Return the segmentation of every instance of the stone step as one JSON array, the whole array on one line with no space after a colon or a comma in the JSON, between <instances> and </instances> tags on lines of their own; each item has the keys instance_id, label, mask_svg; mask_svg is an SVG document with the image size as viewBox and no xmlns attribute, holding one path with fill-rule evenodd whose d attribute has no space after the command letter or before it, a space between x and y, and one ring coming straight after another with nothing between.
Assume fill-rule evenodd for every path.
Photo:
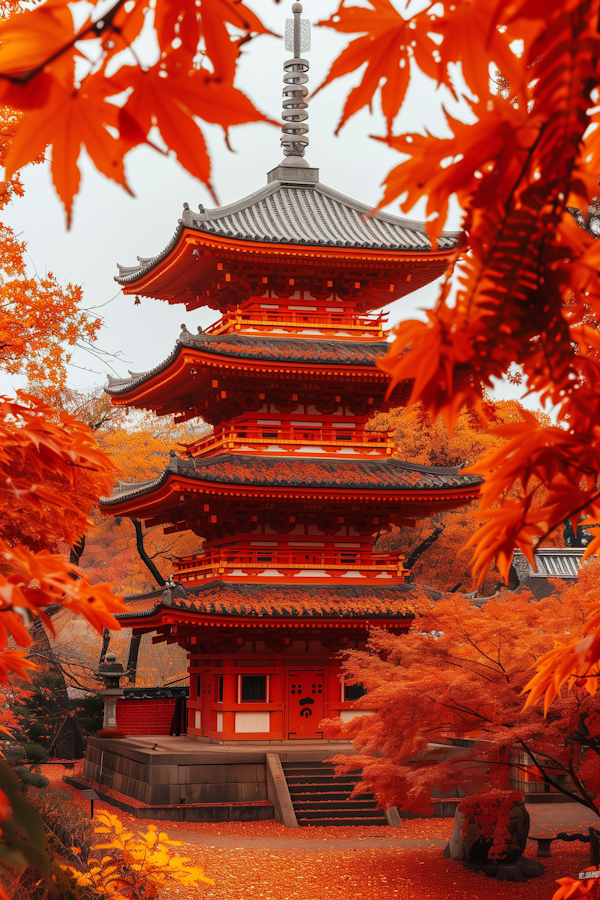
<instances>
[{"instance_id":1,"label":"stone step","mask_svg":"<svg viewBox=\"0 0 600 900\"><path fill-rule=\"evenodd\" d=\"M290 775L284 772L287 781L289 785L302 784L335 784L346 785L352 787L358 783L359 779L351 779L346 777L340 778L334 778L331 774L323 775L315 775L311 773L300 775Z\"/></svg>"},{"instance_id":2,"label":"stone step","mask_svg":"<svg viewBox=\"0 0 600 900\"><path fill-rule=\"evenodd\" d=\"M344 814L337 816L333 813L328 816L314 818L309 816L297 816L297 821L299 826L342 826L346 825L355 826L359 826L364 825L389 827L387 821L381 812L377 817L372 817L364 814L359 817L349 817Z\"/></svg>"},{"instance_id":3,"label":"stone step","mask_svg":"<svg viewBox=\"0 0 600 900\"><path fill-rule=\"evenodd\" d=\"M322 826L365 825L388 826L383 810L378 809L373 794L360 795L360 798L350 799L350 795L361 777L360 772L347 773L336 778L334 764L328 763L285 762L282 766L298 824Z\"/></svg>"},{"instance_id":4,"label":"stone step","mask_svg":"<svg viewBox=\"0 0 600 900\"><path fill-rule=\"evenodd\" d=\"M353 786L342 786L335 784L323 784L319 785L303 784L301 785L292 785L288 786L290 795L295 796L303 794L333 794L339 797L349 797L352 792Z\"/></svg>"},{"instance_id":5,"label":"stone step","mask_svg":"<svg viewBox=\"0 0 600 900\"><path fill-rule=\"evenodd\" d=\"M352 810L360 810L364 809L371 810L376 810L377 808L374 800L370 801L368 800L360 801L354 800L350 801L320 800L303 800L301 801L293 800L293 806L297 813L301 813L305 811L331 810L335 809Z\"/></svg>"}]
</instances>

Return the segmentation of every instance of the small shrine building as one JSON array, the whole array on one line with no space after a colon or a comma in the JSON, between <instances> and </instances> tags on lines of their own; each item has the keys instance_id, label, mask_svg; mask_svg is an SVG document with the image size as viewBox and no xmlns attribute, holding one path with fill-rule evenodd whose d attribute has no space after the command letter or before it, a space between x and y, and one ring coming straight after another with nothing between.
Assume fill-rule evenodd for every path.
<instances>
[{"instance_id":1,"label":"small shrine building","mask_svg":"<svg viewBox=\"0 0 600 900\"><path fill-rule=\"evenodd\" d=\"M345 685L340 674L342 649L363 648L373 625L400 634L411 624L410 591L399 552L378 552L373 537L395 526L413 527L416 519L473 502L480 480L455 469L424 466L394 459L391 436L368 427L374 413L405 403L411 384L401 382L388 397L390 378L377 364L387 353L385 305L442 276L456 250L459 235L445 232L433 248L423 224L375 210L326 186L305 159L307 72L297 25L293 57L284 64L283 161L268 173L266 185L238 202L215 209L184 210L172 240L161 254L120 270L117 280L125 292L183 305L190 312L206 305L220 316L205 332L183 328L172 353L151 371L111 380L107 389L114 404L174 416L176 422L201 417L214 431L175 453L161 476L144 484L124 484L101 505L103 514L135 517L170 532L189 530L198 536L198 553L176 561L170 587L145 609L120 615L121 623L136 635L152 633L154 642L178 643L190 659L187 734L207 743L322 740L321 721L332 716L346 720L359 713L352 706L363 693L361 685Z\"/></svg>"}]
</instances>

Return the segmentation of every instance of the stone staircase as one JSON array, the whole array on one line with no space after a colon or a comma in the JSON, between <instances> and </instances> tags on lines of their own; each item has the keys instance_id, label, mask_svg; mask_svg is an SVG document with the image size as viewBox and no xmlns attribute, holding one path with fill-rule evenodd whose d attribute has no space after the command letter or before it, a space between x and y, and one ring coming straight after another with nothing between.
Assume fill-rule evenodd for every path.
<instances>
[{"instance_id":1,"label":"stone staircase","mask_svg":"<svg viewBox=\"0 0 600 900\"><path fill-rule=\"evenodd\" d=\"M316 825L322 826L363 825L388 826L384 811L377 808L373 794L365 794L353 799L349 799L354 787L360 780L360 773L350 773L342 777L335 777L333 764L325 762L281 762L297 821L299 826Z\"/></svg>"}]
</instances>

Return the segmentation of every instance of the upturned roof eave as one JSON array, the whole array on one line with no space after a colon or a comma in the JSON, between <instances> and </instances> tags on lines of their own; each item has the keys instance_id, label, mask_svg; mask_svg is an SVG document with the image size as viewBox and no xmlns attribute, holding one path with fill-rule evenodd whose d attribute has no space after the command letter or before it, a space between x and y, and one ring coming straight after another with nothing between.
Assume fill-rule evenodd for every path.
<instances>
[{"instance_id":1,"label":"upturned roof eave","mask_svg":"<svg viewBox=\"0 0 600 900\"><path fill-rule=\"evenodd\" d=\"M404 258L413 254L433 259L440 256L445 257L454 252L461 238L461 232L443 231L439 238L452 246L432 250L430 246L401 246L401 240L375 247L374 241L368 241L320 240L316 241L287 238L281 234L270 237L237 236L222 234L215 229L215 224L242 211L246 211L282 189L289 189L295 186L274 181L243 199L227 206L193 213L186 204L172 239L160 253L151 258L139 258L139 266L119 266L120 272L114 279L125 288L134 290L147 274L151 273L177 246L184 231L188 230L200 238L204 236L207 242L222 241L231 242L232 247L239 246L270 251L279 245L287 253L295 251L304 256L307 252L332 251L338 254L352 251L363 254L383 255L383 259ZM389 214L352 199L318 182L309 189L345 209L358 213L363 220L382 223L428 240L425 223ZM314 223L313 230L319 233L319 223Z\"/></svg>"},{"instance_id":2,"label":"upturned roof eave","mask_svg":"<svg viewBox=\"0 0 600 900\"><path fill-rule=\"evenodd\" d=\"M283 628L289 628L290 624L298 626L306 625L311 621L318 621L320 627L343 628L352 623L355 627L362 625L367 628L375 622L380 627L386 624L395 625L402 623L407 625L414 620L415 614L409 611L400 611L390 614L389 610L367 612L346 607L342 615L336 615L332 609L323 608L319 610L303 608L294 614L274 609L264 612L250 614L246 611L224 611L217 613L197 609L167 606L160 603L149 610L115 614L123 627L142 628L147 631L154 630L162 625L182 623L191 618L199 623L213 626L222 624L229 628L234 623L241 627L271 623Z\"/></svg>"},{"instance_id":3,"label":"upturned roof eave","mask_svg":"<svg viewBox=\"0 0 600 900\"><path fill-rule=\"evenodd\" d=\"M417 500L462 499L469 500L477 498L482 480L476 476L462 475L453 469L446 472L439 467L429 467L392 460L380 461L360 460L361 464L373 469L377 466L384 465L402 470L461 479L463 484L403 485L342 484L336 485L324 483L308 484L302 482L286 484L278 483L274 480L261 482L221 481L194 475L196 468L187 464L187 471L179 469L181 461L175 456L161 475L131 490L127 490L100 500L101 511L109 515L116 508L143 500L146 508L151 504L156 505L171 494L174 483L193 485L192 491L197 494L203 491L225 495L234 494L255 495L267 491L284 496L290 493L301 493L307 497L322 495L329 497L357 499L365 496L370 498L398 496L399 501ZM228 460L229 455L223 455L209 458L203 463L213 466ZM342 469L348 465L354 465L356 461L330 460L326 462ZM245 457L239 455L234 458L237 466L243 470ZM321 461L310 458L309 463L314 464ZM297 458L296 464L305 461Z\"/></svg>"},{"instance_id":4,"label":"upturned roof eave","mask_svg":"<svg viewBox=\"0 0 600 900\"><path fill-rule=\"evenodd\" d=\"M210 346L207 342L193 343L194 335L192 341L184 342L180 337L168 357L152 369L141 373L132 373L130 378L118 379L110 378L104 389L107 394L117 397L125 395L150 382L176 365L185 352L192 352L205 357L216 366L221 361L226 362L229 367L237 363L241 369L253 364L261 366L267 363L274 366L283 365L288 372L291 366L300 369L313 369L317 368L325 370L335 369L343 366L345 374L357 369L362 369L380 377L382 381L389 381L390 375L377 368L375 359L362 362L323 362L315 358L307 361L294 360L290 363L289 359L281 360L256 353L256 357L210 353ZM351 349L354 343L362 349L366 346L373 348L382 347L381 359L385 356L389 345L385 341L365 343L345 341L342 349ZM335 343L332 339L322 338L311 342L320 344ZM310 338L302 338L303 346L310 346ZM229 335L215 337L222 343ZM268 336L261 335L261 340L269 340ZM269 338L275 343L280 338Z\"/></svg>"}]
</instances>

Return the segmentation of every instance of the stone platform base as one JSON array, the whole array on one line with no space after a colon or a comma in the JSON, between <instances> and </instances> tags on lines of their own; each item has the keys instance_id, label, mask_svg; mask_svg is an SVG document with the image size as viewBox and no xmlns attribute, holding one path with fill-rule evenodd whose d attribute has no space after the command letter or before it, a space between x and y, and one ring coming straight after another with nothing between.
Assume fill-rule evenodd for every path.
<instances>
[{"instance_id":1,"label":"stone platform base","mask_svg":"<svg viewBox=\"0 0 600 900\"><path fill-rule=\"evenodd\" d=\"M198 804L243 803L267 800L266 753L276 753L283 762L323 761L340 753L352 755L356 752L350 741L308 741L250 742L237 745L205 743L186 736L176 737L161 736L155 737L136 737L120 739L88 738L83 775L98 784L154 807Z\"/></svg>"},{"instance_id":2,"label":"stone platform base","mask_svg":"<svg viewBox=\"0 0 600 900\"><path fill-rule=\"evenodd\" d=\"M79 790L84 790L93 787L99 799L139 819L146 819L164 821L209 822L256 821L270 820L274 818L273 804L267 801L213 804L205 804L146 806L136 806L118 799L102 791L100 786L82 782L63 774L63 781Z\"/></svg>"}]
</instances>

